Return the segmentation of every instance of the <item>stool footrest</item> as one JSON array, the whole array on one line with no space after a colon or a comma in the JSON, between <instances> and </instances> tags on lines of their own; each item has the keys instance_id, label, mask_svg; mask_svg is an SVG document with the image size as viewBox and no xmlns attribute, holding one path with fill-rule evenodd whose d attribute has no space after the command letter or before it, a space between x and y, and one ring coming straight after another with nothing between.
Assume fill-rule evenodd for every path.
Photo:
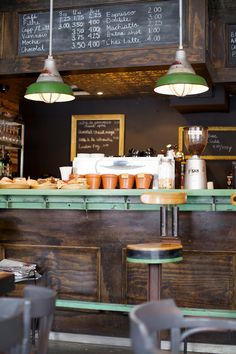
<instances>
[{"instance_id":1,"label":"stool footrest","mask_svg":"<svg viewBox=\"0 0 236 354\"><path fill-rule=\"evenodd\" d=\"M148 259L142 258L140 259L136 258L132 258L128 257L126 258L127 262L132 263L149 264L159 264L172 263L179 262L183 260L183 257L179 257L166 259L154 259L146 258Z\"/></svg>"}]
</instances>

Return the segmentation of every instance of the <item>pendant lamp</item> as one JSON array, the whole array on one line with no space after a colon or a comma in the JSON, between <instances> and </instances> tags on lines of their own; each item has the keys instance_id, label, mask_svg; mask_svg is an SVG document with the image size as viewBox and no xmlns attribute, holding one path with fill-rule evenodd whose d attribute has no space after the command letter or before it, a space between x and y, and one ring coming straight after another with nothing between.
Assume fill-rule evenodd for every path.
<instances>
[{"instance_id":1,"label":"pendant lamp","mask_svg":"<svg viewBox=\"0 0 236 354\"><path fill-rule=\"evenodd\" d=\"M56 67L56 65L52 55L52 37L53 15L53 0L50 0L50 16L49 39L49 54L47 59L45 60L44 67L36 82L28 86L24 98L35 101L39 101L47 103L62 102L67 102L76 99L70 86L66 85L63 81Z\"/></svg>"},{"instance_id":2,"label":"pendant lamp","mask_svg":"<svg viewBox=\"0 0 236 354\"><path fill-rule=\"evenodd\" d=\"M160 94L169 95L173 95L182 97L188 95L192 95L199 94L210 90L204 78L196 74L190 63L189 63L187 59L186 54L183 48L183 43L182 36L183 38L182 21L182 0L179 0L179 19L180 23L179 32L179 47L176 52L175 62L171 65L166 75L163 76L157 80L156 85L154 91Z\"/></svg>"}]
</instances>

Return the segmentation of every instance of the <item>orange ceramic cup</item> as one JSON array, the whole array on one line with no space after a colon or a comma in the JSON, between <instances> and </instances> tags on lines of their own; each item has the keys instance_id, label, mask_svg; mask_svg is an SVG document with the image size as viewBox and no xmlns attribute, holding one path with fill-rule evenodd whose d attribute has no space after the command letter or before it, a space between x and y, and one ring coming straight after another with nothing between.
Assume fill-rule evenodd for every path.
<instances>
[{"instance_id":1,"label":"orange ceramic cup","mask_svg":"<svg viewBox=\"0 0 236 354\"><path fill-rule=\"evenodd\" d=\"M101 175L97 174L86 174L85 177L87 181L87 183L90 189L99 189L101 184Z\"/></svg>"},{"instance_id":2,"label":"orange ceramic cup","mask_svg":"<svg viewBox=\"0 0 236 354\"><path fill-rule=\"evenodd\" d=\"M118 176L114 174L104 174L100 177L102 178L102 185L104 189L115 189L117 185L118 181Z\"/></svg>"},{"instance_id":3,"label":"orange ceramic cup","mask_svg":"<svg viewBox=\"0 0 236 354\"><path fill-rule=\"evenodd\" d=\"M134 175L128 174L123 174L119 175L119 187L122 189L132 189L134 184Z\"/></svg>"},{"instance_id":4,"label":"orange ceramic cup","mask_svg":"<svg viewBox=\"0 0 236 354\"><path fill-rule=\"evenodd\" d=\"M153 174L137 174L135 177L136 188L139 189L149 189L152 181L153 176L151 175Z\"/></svg>"}]
</instances>

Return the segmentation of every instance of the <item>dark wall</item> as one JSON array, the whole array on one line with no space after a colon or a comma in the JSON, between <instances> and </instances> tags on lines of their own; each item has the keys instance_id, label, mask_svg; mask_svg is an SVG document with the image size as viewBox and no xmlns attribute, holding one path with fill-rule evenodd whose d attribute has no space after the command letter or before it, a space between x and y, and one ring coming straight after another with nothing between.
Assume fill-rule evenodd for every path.
<instances>
[{"instance_id":1,"label":"dark wall","mask_svg":"<svg viewBox=\"0 0 236 354\"><path fill-rule=\"evenodd\" d=\"M143 150L148 147L152 147L159 152L167 143L178 143L178 127L186 125L223 126L236 126L236 96L230 97L230 108L229 112L215 112L183 114L180 113L170 106L168 97L155 95L137 98L95 99L77 99L71 102L50 104L40 103L24 100L21 106L22 115L25 122L25 145L24 168L24 176L33 178L37 178L45 174L49 174L59 178L59 166L71 164L70 157L71 116L78 114L125 114L125 154L132 147ZM207 166L208 180L213 180L216 188L226 188L226 176L231 168L231 161L207 161Z\"/></svg>"}]
</instances>

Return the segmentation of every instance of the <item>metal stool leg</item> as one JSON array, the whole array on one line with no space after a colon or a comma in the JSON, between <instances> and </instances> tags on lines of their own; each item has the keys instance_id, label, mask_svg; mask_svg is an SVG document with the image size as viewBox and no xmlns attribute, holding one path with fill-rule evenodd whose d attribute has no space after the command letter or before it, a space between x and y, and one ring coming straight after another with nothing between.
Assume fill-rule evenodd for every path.
<instances>
[{"instance_id":1,"label":"metal stool leg","mask_svg":"<svg viewBox=\"0 0 236 354\"><path fill-rule=\"evenodd\" d=\"M148 267L149 271L148 280L148 301L160 300L161 296L161 283L162 269L162 265L160 264L149 264ZM160 337L160 333L157 333L157 344L160 349L160 344L161 342Z\"/></svg>"},{"instance_id":2,"label":"metal stool leg","mask_svg":"<svg viewBox=\"0 0 236 354\"><path fill-rule=\"evenodd\" d=\"M168 230L168 211L166 206L161 206L160 209L160 234L161 238L163 236L167 236Z\"/></svg>"},{"instance_id":3,"label":"metal stool leg","mask_svg":"<svg viewBox=\"0 0 236 354\"><path fill-rule=\"evenodd\" d=\"M148 265L149 269L148 289L148 301L160 300L161 290L161 269L162 265L160 264L150 264Z\"/></svg>"},{"instance_id":4,"label":"metal stool leg","mask_svg":"<svg viewBox=\"0 0 236 354\"><path fill-rule=\"evenodd\" d=\"M172 236L177 237L178 237L179 231L179 207L177 206L173 206L172 209Z\"/></svg>"}]
</instances>

